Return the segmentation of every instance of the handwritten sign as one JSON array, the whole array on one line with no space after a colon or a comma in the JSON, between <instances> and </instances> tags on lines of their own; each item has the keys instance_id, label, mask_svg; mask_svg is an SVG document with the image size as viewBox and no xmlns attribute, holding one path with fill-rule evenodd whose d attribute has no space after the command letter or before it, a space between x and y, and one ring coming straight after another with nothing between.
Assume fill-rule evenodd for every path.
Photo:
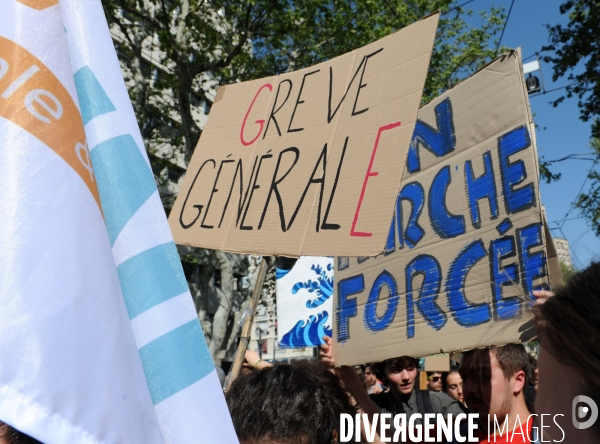
<instances>
[{"instance_id":1,"label":"handwritten sign","mask_svg":"<svg viewBox=\"0 0 600 444\"><path fill-rule=\"evenodd\" d=\"M376 255L382 251L401 178L397 170L404 162L413 132L439 15L434 15L369 45L324 63L291 73L219 88L207 125L189 166L184 183L170 215L169 221L176 243L229 251L291 256L310 255ZM379 217L383 209L387 214L386 218Z\"/></svg>"},{"instance_id":2,"label":"handwritten sign","mask_svg":"<svg viewBox=\"0 0 600 444\"><path fill-rule=\"evenodd\" d=\"M335 291L334 354L337 364L350 364L375 361L402 355L419 356L524 340L532 335L530 300L531 290L548 284L544 231L538 185L538 164L533 125L524 83L519 52L511 52L421 109L407 157L400 191L384 254L376 258L337 258Z\"/></svg>"}]
</instances>

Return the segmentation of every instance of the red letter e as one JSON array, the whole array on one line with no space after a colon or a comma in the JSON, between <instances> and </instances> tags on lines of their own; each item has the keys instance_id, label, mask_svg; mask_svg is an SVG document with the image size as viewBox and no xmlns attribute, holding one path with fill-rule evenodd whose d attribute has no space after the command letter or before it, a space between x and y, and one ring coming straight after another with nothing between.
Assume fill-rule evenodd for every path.
<instances>
[{"instance_id":1,"label":"red letter e","mask_svg":"<svg viewBox=\"0 0 600 444\"><path fill-rule=\"evenodd\" d=\"M383 131L390 130L399 126L400 126L401 122L397 122L392 124L386 125L379 128L369 164L362 188L358 203L355 214L353 222L352 221L350 236L367 237L371 237L373 233L369 232L360 232L354 231L359 217L359 214L369 178L377 176L379 172L373 172L371 171L378 146L381 134Z\"/></svg>"}]
</instances>

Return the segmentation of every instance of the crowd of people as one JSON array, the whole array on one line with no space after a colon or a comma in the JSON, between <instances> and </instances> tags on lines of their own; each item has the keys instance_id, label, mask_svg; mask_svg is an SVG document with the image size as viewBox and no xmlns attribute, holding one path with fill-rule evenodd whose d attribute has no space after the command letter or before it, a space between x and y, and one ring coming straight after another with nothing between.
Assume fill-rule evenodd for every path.
<instances>
[{"instance_id":1,"label":"crowd of people","mask_svg":"<svg viewBox=\"0 0 600 444\"><path fill-rule=\"evenodd\" d=\"M408 355L358 367L336 367L332 354L331 338L326 337L317 362L300 361L267 366L237 379L226 396L235 428L242 444L269 443L340 443L340 415L361 413L371 420L378 413L404 413L408 416L429 413L456 416L466 412L479 414L476 435L480 443L527 443L558 442L584 444L600 442L600 420L588 427L577 427L578 422L593 422L594 407L582 418L576 417L575 400L582 395L593 401L600 399L600 263L596 263L573 277L553 294L547 291L536 291L533 312L540 343L538 361L529 355L522 344L508 344L463 352L459 366L452 366L448 372L427 372L427 390L421 390L418 383L419 361ZM378 435L367 441L363 423L361 438L364 442L385 442ZM417 417L414 422L417 427L422 422Z\"/></svg>"},{"instance_id":2,"label":"crowd of people","mask_svg":"<svg viewBox=\"0 0 600 444\"><path fill-rule=\"evenodd\" d=\"M555 442L588 444L600 442L600 423L596 406L587 409L587 415L579 419L575 408L577 399L588 397L594 405L600 395L600 263L595 263L573 277L553 294L547 291L536 291L533 312L540 343L538 361L529 356L522 344L511 344L464 351L458 366L452 366L448 372L427 372L427 389L419 388L419 360L408 355L354 368L346 366L336 367L332 353L332 339L325 336L319 359L270 364L261 360L257 353L248 351L243 373L235 380L226 394L226 399L240 444L335 444L340 442L342 414L362 414L371 422L380 413L415 415L413 426L422 426L421 418L425 413L457 416L466 413L479 413L476 435L480 443L528 443ZM0 443L13 444L38 442L0 422ZM376 435L367 441L363 420L357 442L389 442ZM458 427L467 427L464 420Z\"/></svg>"}]
</instances>

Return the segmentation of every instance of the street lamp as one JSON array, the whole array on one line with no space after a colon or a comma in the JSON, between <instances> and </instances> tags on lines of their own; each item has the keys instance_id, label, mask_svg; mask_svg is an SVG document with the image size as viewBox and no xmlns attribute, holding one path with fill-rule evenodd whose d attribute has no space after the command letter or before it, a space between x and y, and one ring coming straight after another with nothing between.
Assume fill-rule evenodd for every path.
<instances>
[{"instance_id":1,"label":"street lamp","mask_svg":"<svg viewBox=\"0 0 600 444\"><path fill-rule=\"evenodd\" d=\"M540 62L538 57L536 60L523 64L523 73L527 76L525 80L526 87L528 94L535 94L545 90ZM531 73L538 71L541 78L541 82L537 76Z\"/></svg>"},{"instance_id":2,"label":"street lamp","mask_svg":"<svg viewBox=\"0 0 600 444\"><path fill-rule=\"evenodd\" d=\"M539 92L540 92L540 83L539 79L531 74L530 73L526 79L526 84L527 90L529 94L533 94Z\"/></svg>"}]
</instances>

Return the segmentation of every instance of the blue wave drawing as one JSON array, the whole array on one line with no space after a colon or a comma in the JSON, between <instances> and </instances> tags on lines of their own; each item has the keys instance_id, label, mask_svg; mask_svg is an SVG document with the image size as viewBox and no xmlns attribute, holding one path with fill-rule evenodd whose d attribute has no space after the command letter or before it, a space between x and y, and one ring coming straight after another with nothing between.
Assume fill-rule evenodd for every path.
<instances>
[{"instance_id":1,"label":"blue wave drawing","mask_svg":"<svg viewBox=\"0 0 600 444\"><path fill-rule=\"evenodd\" d=\"M292 269L286 269L276 268L276 280L280 279L287 275L291 270Z\"/></svg>"},{"instance_id":2,"label":"blue wave drawing","mask_svg":"<svg viewBox=\"0 0 600 444\"><path fill-rule=\"evenodd\" d=\"M328 299L333 295L333 276L329 277L326 272L333 270L333 265L328 263L325 271L320 265L312 265L311 269L317 276L317 281L308 280L307 282L297 282L292 288L292 294L296 294L301 289L306 289L311 293L315 293L319 296L317 298L306 302L306 308L316 308L323 304Z\"/></svg>"},{"instance_id":3,"label":"blue wave drawing","mask_svg":"<svg viewBox=\"0 0 600 444\"><path fill-rule=\"evenodd\" d=\"M289 332L285 334L279 344L284 347L301 347L318 346L323 343L322 338L325 335L332 337L332 329L330 325L327 325L329 315L326 310L316 316L310 315L308 321L299 321Z\"/></svg>"}]
</instances>

